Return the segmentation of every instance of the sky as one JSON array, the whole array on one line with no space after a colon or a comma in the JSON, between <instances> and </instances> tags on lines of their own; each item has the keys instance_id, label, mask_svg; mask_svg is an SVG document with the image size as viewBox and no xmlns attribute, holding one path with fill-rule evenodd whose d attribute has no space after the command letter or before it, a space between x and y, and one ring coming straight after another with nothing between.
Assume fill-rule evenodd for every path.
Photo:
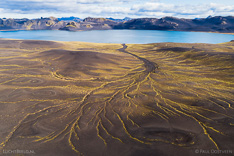
<instances>
[{"instance_id":1,"label":"sky","mask_svg":"<svg viewBox=\"0 0 234 156\"><path fill-rule=\"evenodd\" d=\"M137 18L148 17L159 18L167 16L172 16L180 18L202 18L210 16L234 16L234 0L0 0L0 18L33 18L48 17L52 16L57 17L68 17L73 16L82 18L89 17L105 17L122 18L126 17Z\"/></svg>"}]
</instances>

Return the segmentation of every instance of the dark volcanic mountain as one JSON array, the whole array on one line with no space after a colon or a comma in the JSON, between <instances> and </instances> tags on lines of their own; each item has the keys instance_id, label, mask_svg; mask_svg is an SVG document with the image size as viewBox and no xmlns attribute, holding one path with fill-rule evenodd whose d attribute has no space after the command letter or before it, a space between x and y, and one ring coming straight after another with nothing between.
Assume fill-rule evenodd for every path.
<instances>
[{"instance_id":1,"label":"dark volcanic mountain","mask_svg":"<svg viewBox=\"0 0 234 156\"><path fill-rule=\"evenodd\" d=\"M152 18L145 18L135 19L122 23L120 23L114 26L114 29L137 29L158 30L165 30L186 31L201 31L222 32L234 32L234 17L232 16L223 17L219 16L215 16L217 17L212 17L197 19L183 19L172 17L165 17L160 19Z\"/></svg>"},{"instance_id":2,"label":"dark volcanic mountain","mask_svg":"<svg viewBox=\"0 0 234 156\"><path fill-rule=\"evenodd\" d=\"M31 20L27 19L0 19L0 30L53 30L55 29L72 31L89 30L95 30L118 29L129 29L152 30L163 30L186 31L200 31L213 32L234 33L234 16L221 17L223 16L209 17L208 18L192 19L187 19L171 17L166 17L158 19L156 18L147 18L129 19L129 18L121 20L117 20L110 18L109 19L103 18L95 18L89 17L82 20L78 18L74 17L66 18L62 18L58 19L53 17L48 18L34 19Z\"/></svg>"}]
</instances>

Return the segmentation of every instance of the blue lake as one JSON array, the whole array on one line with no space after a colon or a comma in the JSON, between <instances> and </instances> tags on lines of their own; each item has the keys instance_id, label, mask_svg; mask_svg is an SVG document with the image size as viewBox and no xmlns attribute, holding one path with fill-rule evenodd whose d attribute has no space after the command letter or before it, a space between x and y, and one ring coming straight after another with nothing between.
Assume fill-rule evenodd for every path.
<instances>
[{"instance_id":1,"label":"blue lake","mask_svg":"<svg viewBox=\"0 0 234 156\"><path fill-rule=\"evenodd\" d=\"M219 43L228 42L234 39L234 35L226 34L211 33L195 32L168 31L148 30L104 30L82 31L73 32L71 31L47 30L36 30L32 31L0 31L0 38L24 39L43 40L67 41L80 41L84 42L107 43L132 43L141 44L150 43L167 42L190 43Z\"/></svg>"}]
</instances>

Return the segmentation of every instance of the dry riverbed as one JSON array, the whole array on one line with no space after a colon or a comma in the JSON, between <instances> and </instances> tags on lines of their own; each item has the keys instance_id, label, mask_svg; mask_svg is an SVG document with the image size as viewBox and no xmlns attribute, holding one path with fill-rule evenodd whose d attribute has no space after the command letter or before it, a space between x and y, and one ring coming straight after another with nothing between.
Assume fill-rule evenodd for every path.
<instances>
[{"instance_id":1,"label":"dry riverbed","mask_svg":"<svg viewBox=\"0 0 234 156\"><path fill-rule=\"evenodd\" d=\"M193 44L171 43L160 43L140 45L134 44L102 44L75 42L63 42L20 40L10 40L0 39L0 154L12 154L16 149L36 155L51 156L71 156L75 155L96 156L103 155L110 156L146 156L157 155L164 156L177 155L181 156L186 155L195 156L204 152L225 152L230 155L230 150L234 150L234 70L234 42L218 44Z\"/></svg>"}]
</instances>

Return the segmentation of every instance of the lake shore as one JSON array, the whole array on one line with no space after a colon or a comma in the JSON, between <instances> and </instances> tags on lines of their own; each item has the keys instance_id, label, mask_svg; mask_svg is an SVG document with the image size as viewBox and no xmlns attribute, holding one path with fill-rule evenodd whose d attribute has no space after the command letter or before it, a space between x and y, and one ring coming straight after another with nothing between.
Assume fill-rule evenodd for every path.
<instances>
[{"instance_id":1,"label":"lake shore","mask_svg":"<svg viewBox=\"0 0 234 156\"><path fill-rule=\"evenodd\" d=\"M234 35L234 33L229 33L217 32L206 32L209 33L214 33L225 34Z\"/></svg>"},{"instance_id":2,"label":"lake shore","mask_svg":"<svg viewBox=\"0 0 234 156\"><path fill-rule=\"evenodd\" d=\"M92 156L96 155L127 156L132 155L136 156L147 155L171 155L171 153L178 153L182 156L197 156L197 149L203 149L210 152L218 150L229 152L234 148L234 110L234 101L233 97L234 81L233 75L234 71L234 42L228 42L220 44L190 43L163 43L141 44L114 44L31 40L7 39L0 39L0 125L0 148L4 155L11 149L16 149L46 156L56 155L61 156L67 155L71 156L82 155Z\"/></svg>"}]
</instances>

